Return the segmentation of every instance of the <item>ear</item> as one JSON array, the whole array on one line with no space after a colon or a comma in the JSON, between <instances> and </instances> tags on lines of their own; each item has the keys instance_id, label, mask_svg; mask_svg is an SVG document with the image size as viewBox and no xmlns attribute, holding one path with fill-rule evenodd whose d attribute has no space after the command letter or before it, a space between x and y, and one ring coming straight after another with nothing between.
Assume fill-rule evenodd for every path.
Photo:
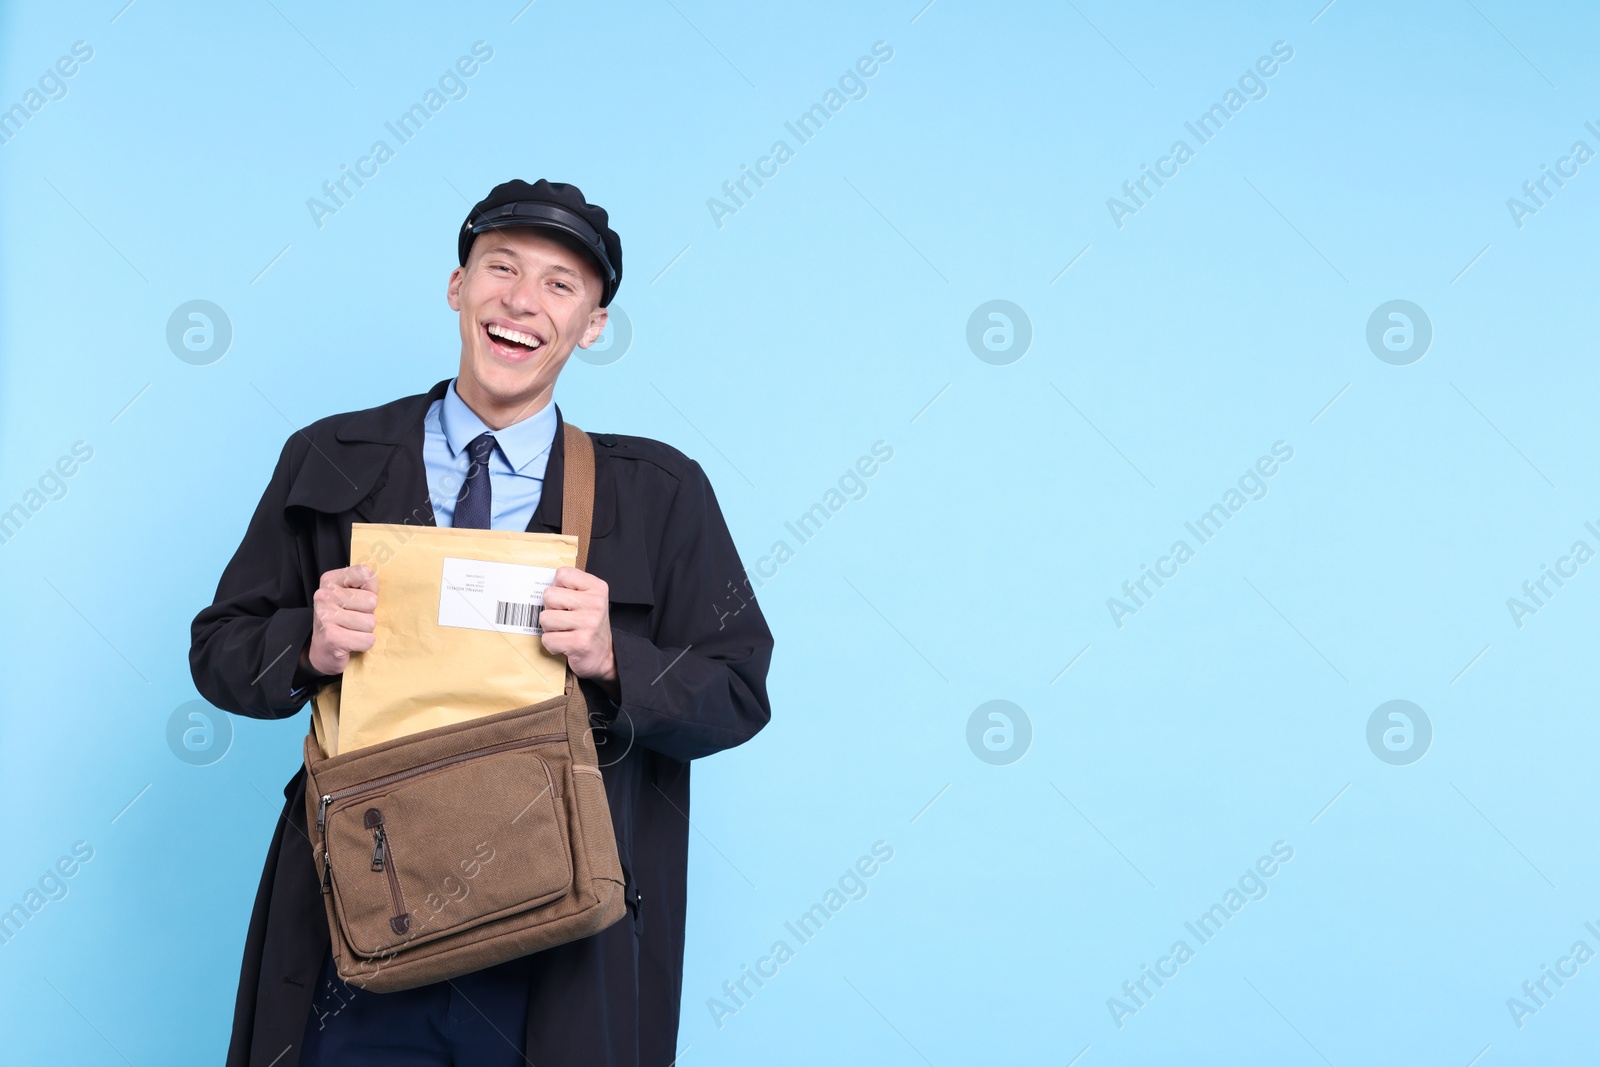
<instances>
[{"instance_id":1,"label":"ear","mask_svg":"<svg viewBox=\"0 0 1600 1067\"><path fill-rule=\"evenodd\" d=\"M608 310L604 308L597 308L590 313L588 325L577 346L586 349L594 343L603 332L608 319Z\"/></svg>"},{"instance_id":2,"label":"ear","mask_svg":"<svg viewBox=\"0 0 1600 1067\"><path fill-rule=\"evenodd\" d=\"M447 303L452 310L458 312L462 309L460 293L466 274L466 270L463 266L453 269L449 277L447 289Z\"/></svg>"}]
</instances>

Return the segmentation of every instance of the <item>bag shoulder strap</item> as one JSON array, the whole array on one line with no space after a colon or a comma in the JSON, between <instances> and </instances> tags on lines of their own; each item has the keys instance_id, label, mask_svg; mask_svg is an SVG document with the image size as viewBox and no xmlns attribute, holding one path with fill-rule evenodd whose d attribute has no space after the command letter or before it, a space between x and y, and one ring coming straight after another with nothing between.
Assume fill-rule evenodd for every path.
<instances>
[{"instance_id":1,"label":"bag shoulder strap","mask_svg":"<svg viewBox=\"0 0 1600 1067\"><path fill-rule=\"evenodd\" d=\"M563 494L561 520L561 533L578 537L576 564L580 570L585 569L594 509L595 457L592 442L589 435L570 422L565 422L564 430Z\"/></svg>"}]
</instances>

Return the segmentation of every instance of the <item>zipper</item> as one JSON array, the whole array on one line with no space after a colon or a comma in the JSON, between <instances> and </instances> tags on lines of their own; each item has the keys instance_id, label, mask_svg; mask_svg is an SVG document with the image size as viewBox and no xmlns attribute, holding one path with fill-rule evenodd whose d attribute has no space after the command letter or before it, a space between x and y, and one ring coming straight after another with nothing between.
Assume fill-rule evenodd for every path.
<instances>
[{"instance_id":1,"label":"zipper","mask_svg":"<svg viewBox=\"0 0 1600 1067\"><path fill-rule=\"evenodd\" d=\"M364 814L364 826L374 833L374 853L371 865L373 871L386 873L391 898L392 912L390 924L395 934L403 935L408 932L410 924L409 914L406 910L396 870L388 849L386 833L384 827L384 817L380 809L370 807Z\"/></svg>"},{"instance_id":2,"label":"zipper","mask_svg":"<svg viewBox=\"0 0 1600 1067\"><path fill-rule=\"evenodd\" d=\"M356 786L322 795L319 803L318 826L319 833L324 829L326 811L333 802L363 795L383 789L399 781L461 762L495 754L521 747L528 747L564 739L568 736L564 732L527 739L519 739L484 748L439 759Z\"/></svg>"}]
</instances>

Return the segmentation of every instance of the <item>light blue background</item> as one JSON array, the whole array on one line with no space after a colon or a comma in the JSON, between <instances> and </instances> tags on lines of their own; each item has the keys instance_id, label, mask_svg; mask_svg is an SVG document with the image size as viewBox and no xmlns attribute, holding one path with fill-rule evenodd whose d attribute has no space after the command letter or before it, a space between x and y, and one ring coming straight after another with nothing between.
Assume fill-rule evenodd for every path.
<instances>
[{"instance_id":1,"label":"light blue background","mask_svg":"<svg viewBox=\"0 0 1600 1067\"><path fill-rule=\"evenodd\" d=\"M569 364L557 400L585 429L656 436L703 462L749 567L878 440L895 456L759 592L776 638L770 727L749 744L696 766L681 1064L1557 1063L1592 1054L1600 962L1591 962L1519 1030L1506 1003L1600 921L1593 782L1600 563L1592 563L1518 629L1505 602L1600 520L1593 433L1596 161L1518 229L1505 202L1600 123L1592 7L1483 0L1418 4L971 4L533 3L354 5L108 2L6 6L0 30L0 107L12 104L78 39L95 55L0 151L0 509L81 439L95 455L0 551L5 662L0 907L10 907L79 839L95 855L0 953L9 1062L220 1063L259 868L307 722L234 720L232 748L212 766L188 766L167 747L167 718L194 694L186 660L189 620L208 600L288 433L316 418L422 390L454 371L459 341L443 292L467 203L510 176L575 181L623 235L632 347L611 365ZM1138 214L1115 227L1105 202L1281 39L1295 56ZM1295 451L1268 486L1119 630L1105 605L1278 440ZM495 57L320 230L305 205L479 39ZM720 1029L707 1003L880 839L895 858ZM1278 840L1295 858L1120 1029L1106 1005ZM1367 316L1397 297L1425 308L1436 334L1424 359L1392 367L1366 347ZM1425 708L1435 736L1421 761L1394 767L1367 748L1367 717L1391 698ZM235 336L220 362L182 363L164 340L168 315L192 298L224 307ZM967 348L967 317L992 298L1025 308L1035 336L1023 359L996 367ZM1034 732L1023 759L994 767L967 748L968 716L994 698L1019 704ZM880 39L895 55L808 145L784 129ZM720 229L705 202L782 137L796 156Z\"/></svg>"}]
</instances>

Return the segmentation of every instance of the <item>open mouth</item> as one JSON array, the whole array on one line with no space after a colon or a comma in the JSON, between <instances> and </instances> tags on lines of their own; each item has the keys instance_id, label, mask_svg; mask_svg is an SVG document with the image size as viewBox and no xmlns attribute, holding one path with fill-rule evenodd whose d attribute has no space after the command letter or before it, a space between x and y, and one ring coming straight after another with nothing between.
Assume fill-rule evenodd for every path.
<instances>
[{"instance_id":1,"label":"open mouth","mask_svg":"<svg viewBox=\"0 0 1600 1067\"><path fill-rule=\"evenodd\" d=\"M505 359L516 361L526 358L543 347L544 342L536 335L526 331L519 330L496 323L490 323L483 328L493 350Z\"/></svg>"}]
</instances>

